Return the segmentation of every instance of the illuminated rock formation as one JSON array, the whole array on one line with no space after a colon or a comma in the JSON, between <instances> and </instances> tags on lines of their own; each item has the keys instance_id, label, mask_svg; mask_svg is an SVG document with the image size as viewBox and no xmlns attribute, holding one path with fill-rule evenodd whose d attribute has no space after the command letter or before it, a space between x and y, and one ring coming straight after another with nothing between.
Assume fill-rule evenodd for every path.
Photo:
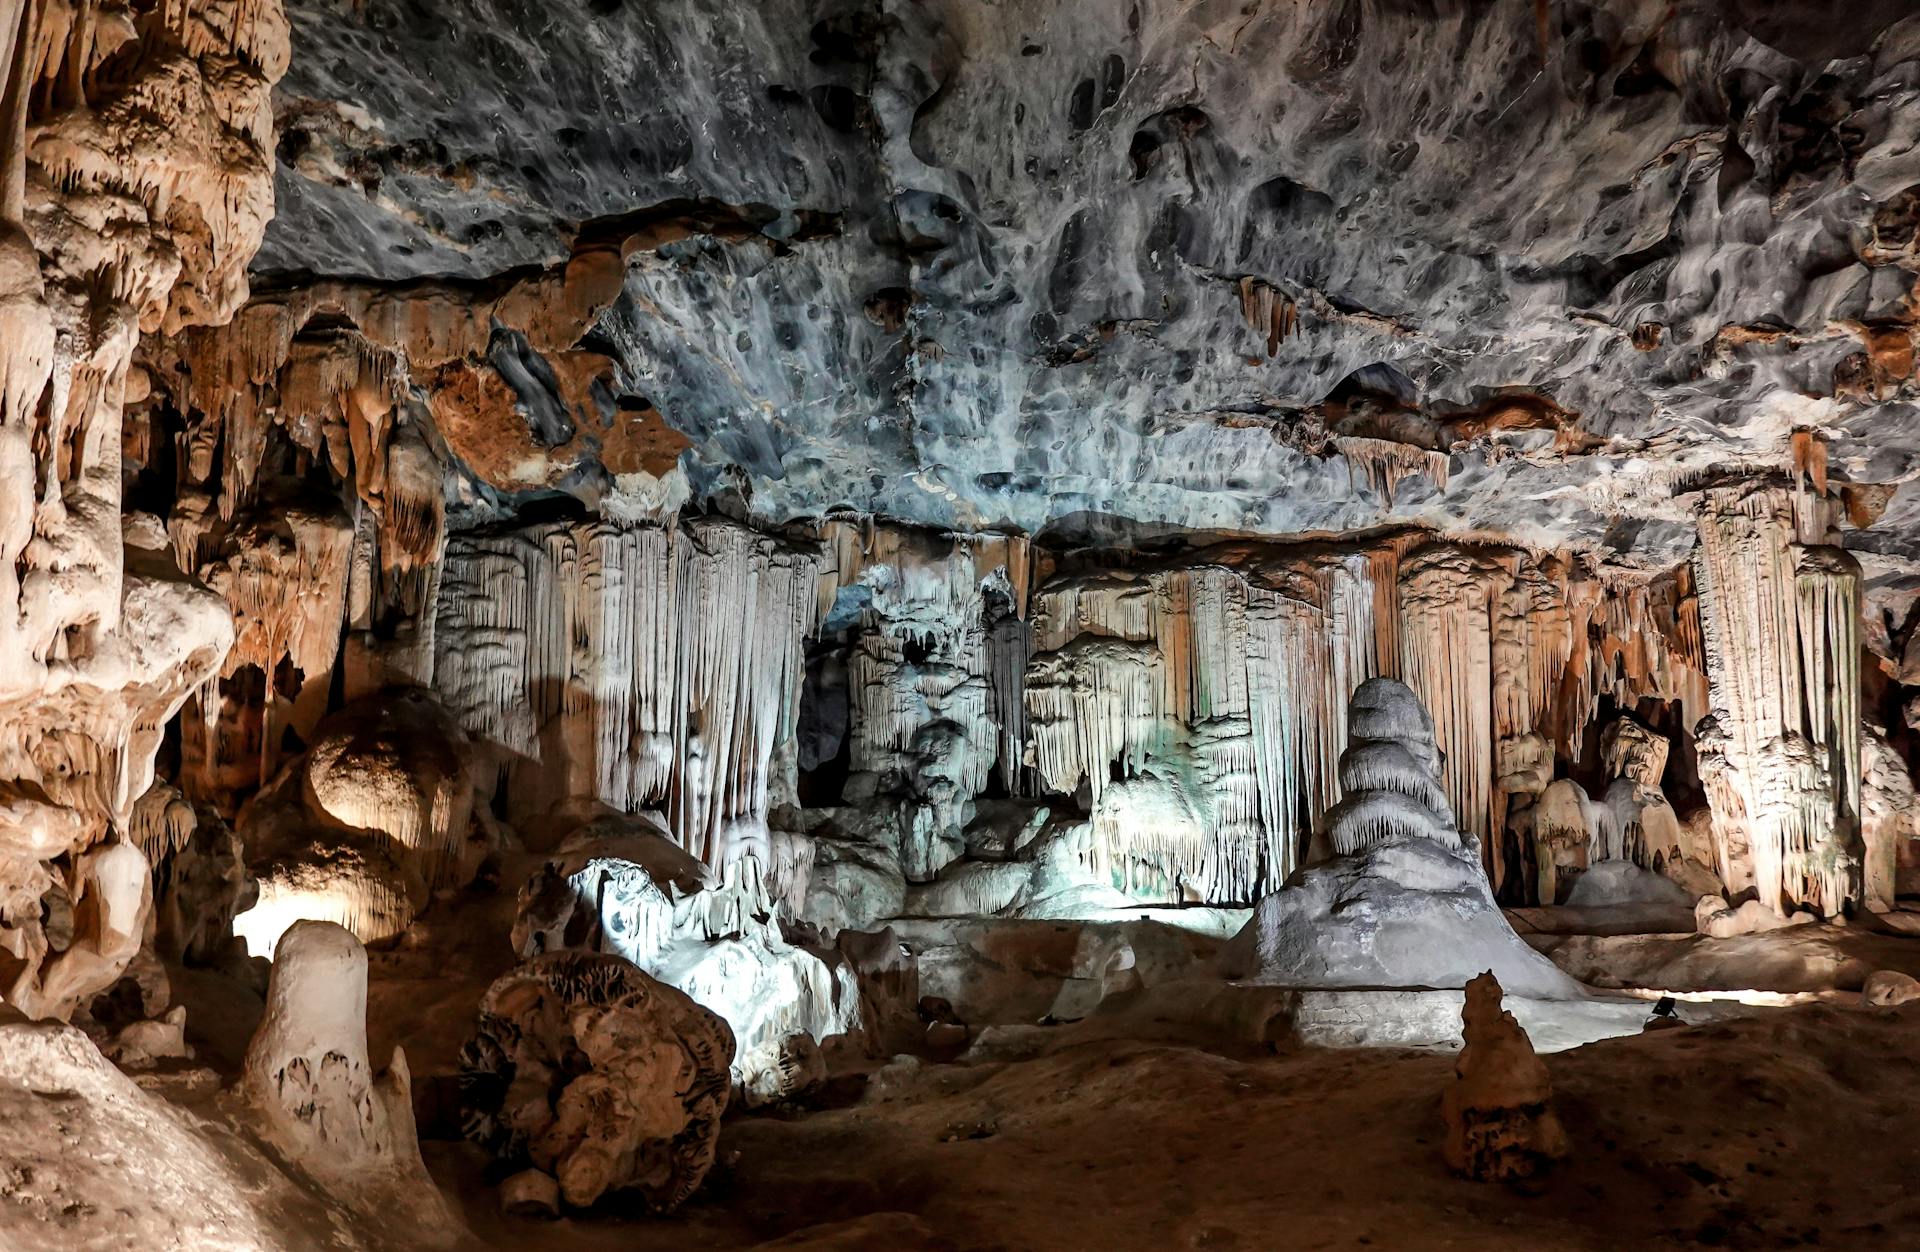
<instances>
[{"instance_id":1,"label":"illuminated rock formation","mask_svg":"<svg viewBox=\"0 0 1920 1252\"><path fill-rule=\"evenodd\" d=\"M1021 783L1025 712L1021 694L1026 658L1027 544L997 536L923 535L897 528L875 529L835 520L824 528L837 599L860 604L849 661L851 790L901 806L899 857L907 879L926 882L961 853L974 797L984 790L996 763L1009 790Z\"/></svg>"},{"instance_id":2,"label":"illuminated rock formation","mask_svg":"<svg viewBox=\"0 0 1920 1252\"><path fill-rule=\"evenodd\" d=\"M1283 879L1306 853L1311 834L1308 811L1333 797L1331 723L1314 712L1360 681L1350 663L1371 664L1372 600L1358 596L1349 564L1331 560L1317 569L1208 566L1055 580L1038 592L1032 660L1026 673L1026 708L1037 774L1047 789L1070 793L1084 782L1092 799L1094 876L1149 899L1245 902ZM1367 620L1354 635L1345 614L1356 609Z\"/></svg>"},{"instance_id":3,"label":"illuminated rock formation","mask_svg":"<svg viewBox=\"0 0 1920 1252\"><path fill-rule=\"evenodd\" d=\"M1468 982L1463 1015L1465 1045L1456 1061L1454 1078L1442 1094L1442 1115L1447 1129L1442 1154L1449 1168L1466 1178L1490 1182L1529 1178L1552 1166L1570 1152L1566 1134L1551 1106L1552 1086L1545 1065L1537 1057L1525 1031L1502 1006L1502 987L1490 971Z\"/></svg>"},{"instance_id":4,"label":"illuminated rock formation","mask_svg":"<svg viewBox=\"0 0 1920 1252\"><path fill-rule=\"evenodd\" d=\"M655 1212L672 1212L696 1190L713 1164L722 1113L727 1105L734 1041L724 1021L683 994L657 982L618 956L563 952L540 956L498 979L482 1000L478 1030L462 1051L461 1087L468 1134L506 1163L526 1164L554 1178L566 1205L583 1209L610 1192L633 1191Z\"/></svg>"},{"instance_id":5,"label":"illuminated rock formation","mask_svg":"<svg viewBox=\"0 0 1920 1252\"><path fill-rule=\"evenodd\" d=\"M470 880L478 858L469 847L473 788L469 772L469 747L460 729L431 697L417 689L383 690L332 715L318 725L301 766L302 798L310 814L340 829L382 835L420 876L429 891L461 886Z\"/></svg>"},{"instance_id":6,"label":"illuminated rock formation","mask_svg":"<svg viewBox=\"0 0 1920 1252\"><path fill-rule=\"evenodd\" d=\"M1517 936L1496 906L1473 839L1455 829L1438 778L1433 723L1409 688L1393 679L1373 678L1356 690L1348 715L1350 742L1339 767L1348 793L1327 816L1336 856L1301 871L1258 904L1253 917L1222 953L1219 967L1228 978L1290 988L1458 988L1489 967L1517 994L1543 999L1578 999L1584 990Z\"/></svg>"},{"instance_id":7,"label":"illuminated rock formation","mask_svg":"<svg viewBox=\"0 0 1920 1252\"><path fill-rule=\"evenodd\" d=\"M49 876L41 899L42 915L14 928L13 975L0 991L5 1001L33 1017L67 1018L85 1002L117 981L139 951L151 910L151 878L148 864L139 849L127 843L99 846L70 860L71 868Z\"/></svg>"},{"instance_id":8,"label":"illuminated rock formation","mask_svg":"<svg viewBox=\"0 0 1920 1252\"><path fill-rule=\"evenodd\" d=\"M285 929L300 918L336 922L365 943L387 939L403 931L426 906L432 892L469 883L488 845L474 826L470 749L459 727L430 695L417 689L387 689L365 697L320 721L311 748L247 803L237 823L258 890L255 902L235 919L234 928L256 957L271 953Z\"/></svg>"},{"instance_id":9,"label":"illuminated rock formation","mask_svg":"<svg viewBox=\"0 0 1920 1252\"><path fill-rule=\"evenodd\" d=\"M644 815L606 815L587 821L562 840L555 854L520 890L512 939L523 960L566 949L613 954L704 1006L726 1022L736 1043L732 1067L739 1083L763 1088L793 1052L796 1034L817 1042L856 1033L863 1025L862 995L854 972L837 953L789 938L766 889L761 866L750 854L718 876L671 841L663 821Z\"/></svg>"},{"instance_id":10,"label":"illuminated rock formation","mask_svg":"<svg viewBox=\"0 0 1920 1252\"><path fill-rule=\"evenodd\" d=\"M1835 914L1862 892L1861 856L1860 592L1858 563L1837 547L1833 504L1824 493L1762 484L1708 489L1698 505L1701 610L1718 734L1701 749L1724 879L1736 889L1746 875L1729 872L1738 827L1750 842L1751 880L1764 904L1782 913L1802 903L1825 915Z\"/></svg>"}]
</instances>

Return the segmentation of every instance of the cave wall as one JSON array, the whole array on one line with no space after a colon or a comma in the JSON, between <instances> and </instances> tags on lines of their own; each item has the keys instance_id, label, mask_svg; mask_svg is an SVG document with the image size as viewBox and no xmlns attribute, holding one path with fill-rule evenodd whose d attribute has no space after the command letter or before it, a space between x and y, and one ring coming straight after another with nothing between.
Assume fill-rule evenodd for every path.
<instances>
[{"instance_id":1,"label":"cave wall","mask_svg":"<svg viewBox=\"0 0 1920 1252\"><path fill-rule=\"evenodd\" d=\"M977 853L1001 803L1085 818L1085 870L1146 900L1247 902L1317 852L1352 688L1373 674L1403 677L1435 713L1447 798L1506 900L1535 899L1596 855L1692 859L1779 909L1889 903L1913 858L1909 727L1891 723L1920 674L1909 607L1920 584L1913 313L1920 262L1920 17L1868 4L1843 21L1743 4L1315 5L849 0L527 6L522 0L194 0L155 6L27 0L0 7L7 52L0 157L0 725L0 995L63 1012L131 959L149 880L119 848L162 863L201 831L283 797L330 713L400 684L432 690L476 750L477 823L527 824L565 798L663 809L676 840L713 867L789 856L807 641L828 625L846 641L846 807L885 810L903 876L925 885ZM1641 756L1597 746L1625 714L1656 720L1708 807L1674 813Z\"/></svg>"},{"instance_id":2,"label":"cave wall","mask_svg":"<svg viewBox=\"0 0 1920 1252\"><path fill-rule=\"evenodd\" d=\"M278 3L188 3L132 8L30 0L0 10L0 352L0 752L0 996L32 1013L64 1015L116 977L139 948L150 893L145 855L119 838L151 781L165 726L189 693L220 665L234 634L220 597L183 580L165 558L156 519L123 516L122 409L149 388L146 373L132 362L141 336L226 319L248 299L248 267L272 210L272 86L288 66L287 26Z\"/></svg>"}]
</instances>

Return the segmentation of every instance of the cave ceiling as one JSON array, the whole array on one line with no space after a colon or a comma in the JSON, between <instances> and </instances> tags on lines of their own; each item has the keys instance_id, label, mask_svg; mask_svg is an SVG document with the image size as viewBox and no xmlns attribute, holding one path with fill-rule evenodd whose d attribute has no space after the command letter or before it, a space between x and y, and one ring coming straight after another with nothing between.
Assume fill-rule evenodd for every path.
<instances>
[{"instance_id":1,"label":"cave ceiling","mask_svg":"<svg viewBox=\"0 0 1920 1252\"><path fill-rule=\"evenodd\" d=\"M1913 476L1920 444L1911 332L1920 259L1920 22L1902 2L1783 17L1761 3L1352 0L1324 3L1013 0L1003 3L441 2L294 0L292 67L277 89L277 211L253 267L256 293L336 279L353 286L486 293L616 240L625 275L571 345L606 361L585 404L657 414L688 443L680 462L692 497L777 523L845 509L944 527L1019 530L1077 541L1209 530L1287 536L1412 524L1540 546L1585 546L1623 564L1671 564L1694 543L1685 490L1729 472L1791 473L1794 431L1813 431L1837 480L1893 485ZM573 421L552 355L496 314L489 356L538 443L563 443ZM1920 502L1904 490L1850 544L1884 582L1920 558ZM608 477L591 454L533 491L464 481L455 517L484 520Z\"/></svg>"}]
</instances>

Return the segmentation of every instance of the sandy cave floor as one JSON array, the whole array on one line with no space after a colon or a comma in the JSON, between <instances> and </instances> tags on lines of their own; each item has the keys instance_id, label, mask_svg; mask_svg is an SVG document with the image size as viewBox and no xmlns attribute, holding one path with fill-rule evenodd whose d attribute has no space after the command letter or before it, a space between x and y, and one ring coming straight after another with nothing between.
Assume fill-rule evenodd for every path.
<instances>
[{"instance_id":1,"label":"sandy cave floor","mask_svg":"<svg viewBox=\"0 0 1920 1252\"><path fill-rule=\"evenodd\" d=\"M729 1124L718 1168L701 1195L675 1218L527 1223L496 1217L466 1148L429 1145L435 1174L462 1194L476 1232L494 1246L597 1249L739 1248L801 1229L796 1247L1007 1249L1599 1249L1690 1246L1896 1248L1920 1245L1920 1151L1908 1124L1920 1084L1920 1009L1864 1011L1813 1005L1698 1029L1678 1029L1590 1046L1553 1058L1558 1107L1577 1148L1573 1161L1541 1186L1526 1190L1456 1181L1440 1165L1438 1098L1451 1058L1410 1052L1309 1050L1242 1060L1190 1049L1103 1042L1016 1064L900 1066L881 1072L865 1104L790 1117L746 1117Z\"/></svg>"},{"instance_id":2,"label":"sandy cave floor","mask_svg":"<svg viewBox=\"0 0 1920 1252\"><path fill-rule=\"evenodd\" d=\"M867 1249L1597 1249L1691 1247L1920 1248L1920 1141L1910 1130L1920 1093L1920 1006L1865 1010L1830 978L1890 965L1920 970L1920 940L1821 929L1731 942L1624 936L1578 945L1580 960L1618 962L1632 984L1636 972L1722 979L1743 964L1794 991L1826 981L1824 1000L1586 1046L1548 1059L1575 1158L1545 1183L1521 1189L1456 1181L1440 1164L1438 1100L1453 1058L1417 1051L1288 1049L1239 1055L1130 1039L1088 1039L1031 1059L972 1063L877 1059L835 1079L817 1107L730 1119L715 1172L689 1206L667 1220L619 1210L549 1224L502 1217L475 1149L429 1136L423 1152L484 1247L570 1250L789 1247ZM500 941L511 900L483 893L430 917L406 946L374 954L369 1023L376 1058L399 1040L407 1047L428 1136L480 989L511 962ZM226 980L190 973L180 979L203 1062L226 1071L238 1057L258 1002Z\"/></svg>"}]
</instances>

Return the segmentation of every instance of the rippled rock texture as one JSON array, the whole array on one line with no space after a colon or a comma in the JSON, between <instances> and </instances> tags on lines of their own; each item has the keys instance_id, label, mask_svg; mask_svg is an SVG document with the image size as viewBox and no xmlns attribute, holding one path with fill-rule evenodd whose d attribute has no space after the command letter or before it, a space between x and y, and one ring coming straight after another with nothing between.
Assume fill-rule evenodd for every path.
<instances>
[{"instance_id":1,"label":"rippled rock texture","mask_svg":"<svg viewBox=\"0 0 1920 1252\"><path fill-rule=\"evenodd\" d=\"M1104 535L1123 524L1291 532L1362 527L1394 518L1676 559L1692 539L1671 487L1710 466L1781 466L1795 428L1819 431L1840 478L1901 480L1913 461L1911 320L1920 157L1913 149L1920 27L1898 4L1862 4L1842 18L1757 4L1153 3L594 5L293 4L295 63L280 93L280 211L256 267L278 280L313 273L365 283L496 283L611 244L626 254L625 280L572 342L530 346L511 319L493 329L486 357L538 444L654 411L692 444L685 463L696 495L748 496L755 515L778 520L848 506L936 524ZM1910 551L1901 500L1867 547ZM568 491L619 472L582 451ZM570 376L583 349L599 358L585 388Z\"/></svg>"}]
</instances>

